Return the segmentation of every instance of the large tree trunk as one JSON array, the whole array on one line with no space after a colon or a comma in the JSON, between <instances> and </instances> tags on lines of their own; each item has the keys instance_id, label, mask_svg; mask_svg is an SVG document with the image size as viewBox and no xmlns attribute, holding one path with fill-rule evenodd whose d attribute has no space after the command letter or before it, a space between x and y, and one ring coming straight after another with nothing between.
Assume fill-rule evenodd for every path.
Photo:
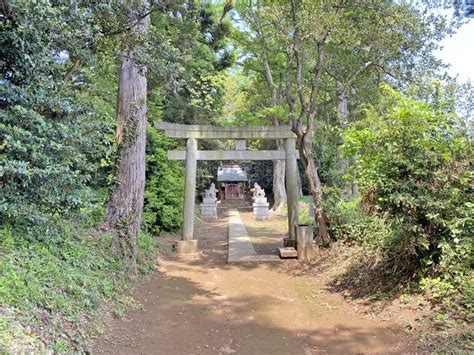
<instances>
[{"instance_id":1,"label":"large tree trunk","mask_svg":"<svg viewBox=\"0 0 474 355\"><path fill-rule=\"evenodd\" d=\"M274 203L273 210L277 211L281 211L287 202L287 197L285 185L285 160L273 160L273 187ZM277 150L284 150L284 140L277 140Z\"/></svg>"},{"instance_id":2,"label":"large tree trunk","mask_svg":"<svg viewBox=\"0 0 474 355\"><path fill-rule=\"evenodd\" d=\"M137 236L140 228L144 199L145 175L145 156L147 116L147 91L146 68L138 63L136 59L136 48L128 48L121 53L119 75L119 88L117 106L117 127L116 134L117 148L115 172L117 179L116 187L109 197L106 216L106 222L112 229L116 235L115 243L131 273L136 272ZM150 20L148 15L142 19L131 29L132 33L144 35L148 31ZM143 12L148 8L148 1L143 1L140 8L130 8L128 16L131 23L135 23Z\"/></svg>"}]
</instances>

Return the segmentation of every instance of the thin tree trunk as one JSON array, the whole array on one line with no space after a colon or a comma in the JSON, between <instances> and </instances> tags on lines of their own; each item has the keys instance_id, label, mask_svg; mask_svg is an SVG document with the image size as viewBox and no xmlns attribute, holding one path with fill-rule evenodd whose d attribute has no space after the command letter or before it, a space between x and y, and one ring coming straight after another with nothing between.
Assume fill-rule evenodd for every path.
<instances>
[{"instance_id":1,"label":"thin tree trunk","mask_svg":"<svg viewBox=\"0 0 474 355\"><path fill-rule=\"evenodd\" d=\"M318 169L314 161L312 151L313 139L315 128L315 118L317 110L318 101L318 87L324 67L324 49L329 30L326 30L317 36L317 53L316 62L311 71L314 77L313 78L309 98L308 92L305 88L304 78L305 72L305 60L311 58L305 55L305 49L301 32L301 28L298 18L299 11L301 11L301 2L297 0L290 0L292 29L292 40L287 49L286 86L285 92L290 111L295 112L295 102L293 90L293 81L290 77L294 67L292 62L296 59L296 73L295 78L296 97L299 101L300 111L298 117L292 116L292 131L297 135L298 147L301 160L305 169L305 173L309 181L310 193L313 196L315 213L315 221L318 226L318 240L325 244L329 244L331 241L326 214L324 210L322 186L318 173Z\"/></svg>"},{"instance_id":2,"label":"thin tree trunk","mask_svg":"<svg viewBox=\"0 0 474 355\"><path fill-rule=\"evenodd\" d=\"M355 177L352 177L351 184L351 193L352 197L360 195L359 194L359 188L358 183ZM349 167L354 167L356 163L354 157L353 157L349 159ZM352 95L352 99L355 100L356 92L356 90L353 86L351 91Z\"/></svg>"},{"instance_id":3,"label":"thin tree trunk","mask_svg":"<svg viewBox=\"0 0 474 355\"><path fill-rule=\"evenodd\" d=\"M265 35L262 27L260 23L260 14L257 6L256 16L254 19L257 29L258 35L261 41L260 56L262 61L264 78L268 85L271 97L270 99L273 106L280 105L281 97L277 91L268 59ZM281 211L287 202L287 198L285 182L285 161L281 160L273 160L273 194L274 200L273 211ZM277 140L277 149L284 150L284 144L283 140ZM276 126L280 124L278 117L273 116L272 119L272 124Z\"/></svg>"},{"instance_id":4,"label":"thin tree trunk","mask_svg":"<svg viewBox=\"0 0 474 355\"><path fill-rule=\"evenodd\" d=\"M277 211L281 211L287 202L287 195L285 187L285 160L273 160L273 185L274 203L273 210ZM277 140L277 150L284 150L284 140Z\"/></svg>"},{"instance_id":5,"label":"thin tree trunk","mask_svg":"<svg viewBox=\"0 0 474 355\"><path fill-rule=\"evenodd\" d=\"M331 242L328 226L327 217L324 210L322 185L319 177L318 170L314 161L312 150L312 135L308 137L306 133L298 137L300 156L302 162L305 169L305 172L309 182L310 194L313 196L314 202L315 220L318 227L318 232L317 239L324 245L329 245Z\"/></svg>"},{"instance_id":6,"label":"thin tree trunk","mask_svg":"<svg viewBox=\"0 0 474 355\"><path fill-rule=\"evenodd\" d=\"M297 178L298 192L298 197L302 197L303 195L303 184L301 175L298 169L298 175L297 173L298 180Z\"/></svg>"},{"instance_id":7,"label":"thin tree trunk","mask_svg":"<svg viewBox=\"0 0 474 355\"><path fill-rule=\"evenodd\" d=\"M344 176L347 175L349 167L349 160L343 157L342 153L339 149L338 154L339 161L338 168L340 173L343 178L342 183L342 196L345 201L350 198L352 194L352 182L345 179L344 180ZM343 90L339 95L338 100L338 109L339 117L341 121L341 129L344 130L346 129L346 125L345 121L347 118L348 111L347 110L347 99ZM342 144L342 137L339 137L339 144Z\"/></svg>"},{"instance_id":8,"label":"thin tree trunk","mask_svg":"<svg viewBox=\"0 0 474 355\"><path fill-rule=\"evenodd\" d=\"M293 47L295 54L297 66L296 71L297 94L302 108L299 116L292 124L292 129L297 136L299 145L300 157L305 168L305 172L309 182L310 192L313 197L314 202L315 218L318 228L318 240L325 245L329 245L331 241L328 225L327 217L324 210L322 186L319 176L317 167L314 161L312 149L317 103L317 94L318 90L317 86L320 80L324 59L325 40L327 33L318 41L318 57L313 71L314 77L309 98L307 102L303 86L304 59L305 60L304 50L301 44L300 30L297 26L297 2L292 0L292 14L295 27L293 36L294 40Z\"/></svg>"},{"instance_id":9,"label":"thin tree trunk","mask_svg":"<svg viewBox=\"0 0 474 355\"><path fill-rule=\"evenodd\" d=\"M125 263L132 274L136 272L137 238L140 226L144 200L145 174L145 157L147 114L147 89L146 68L137 62L135 51L139 48L128 48L121 53L119 75L119 90L117 104L117 128L116 132L117 150L115 172L117 179L116 187L109 197L106 215L106 223L114 230L116 238L114 243L122 255ZM142 19L131 29L132 33L143 35L147 33L150 22L149 15ZM140 13L148 8L148 1L142 1L140 7L129 9L128 17L131 22L136 21Z\"/></svg>"}]
</instances>

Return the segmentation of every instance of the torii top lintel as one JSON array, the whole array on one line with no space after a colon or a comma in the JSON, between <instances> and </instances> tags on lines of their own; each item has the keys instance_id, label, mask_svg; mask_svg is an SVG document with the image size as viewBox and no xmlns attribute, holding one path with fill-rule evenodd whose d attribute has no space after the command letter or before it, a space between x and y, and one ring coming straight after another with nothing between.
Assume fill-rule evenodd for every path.
<instances>
[{"instance_id":1,"label":"torii top lintel","mask_svg":"<svg viewBox=\"0 0 474 355\"><path fill-rule=\"evenodd\" d=\"M159 122L155 121L154 126L156 130L164 131L166 136L172 138L185 138L208 139L275 139L296 138L296 135L293 133L288 125L276 126L223 126L201 125L192 125L176 124L165 122Z\"/></svg>"}]
</instances>

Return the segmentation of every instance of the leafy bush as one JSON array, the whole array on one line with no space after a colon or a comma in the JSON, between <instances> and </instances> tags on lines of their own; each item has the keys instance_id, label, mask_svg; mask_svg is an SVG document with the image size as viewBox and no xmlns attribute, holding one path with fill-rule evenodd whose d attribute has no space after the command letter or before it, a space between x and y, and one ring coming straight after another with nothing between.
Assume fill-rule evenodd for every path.
<instances>
[{"instance_id":1,"label":"leafy bush","mask_svg":"<svg viewBox=\"0 0 474 355\"><path fill-rule=\"evenodd\" d=\"M181 227L183 218L182 212L184 195L184 169L181 163L174 161L168 161L167 156L167 150L176 148L176 143L150 127L148 131L146 181L146 185L144 211L142 218L144 227L149 233L158 234L163 230L168 231L172 231Z\"/></svg>"},{"instance_id":2,"label":"leafy bush","mask_svg":"<svg viewBox=\"0 0 474 355\"><path fill-rule=\"evenodd\" d=\"M15 222L26 221L36 225L46 224L51 216L67 214L93 202L95 195L88 185L100 163L100 159L106 155L106 148L101 145L101 137L111 129L103 124L99 124L85 117L86 113L76 113L76 118L62 121L49 119L34 110L18 105L5 111L0 111L0 133L3 138L2 153L3 163L0 169L0 176L3 182L3 192L0 213L4 220Z\"/></svg>"},{"instance_id":3,"label":"leafy bush","mask_svg":"<svg viewBox=\"0 0 474 355\"><path fill-rule=\"evenodd\" d=\"M387 259L392 259L398 268L412 275L440 278L439 287L444 289L443 294L453 289L462 294L472 293L472 260L474 224L472 217L474 211L472 202L474 197L472 164L473 144L457 116L441 105L435 108L399 93L387 86L383 86L384 100L380 106L367 109L365 119L354 124L346 133L344 146L347 153L356 156L357 162L356 173L361 189L363 206L369 213L387 216L394 232L381 239L376 238L372 241Z\"/></svg>"},{"instance_id":4,"label":"leafy bush","mask_svg":"<svg viewBox=\"0 0 474 355\"><path fill-rule=\"evenodd\" d=\"M379 253L384 251L388 245L392 245L391 241L397 237L397 226L387 213L369 213L365 212L360 204L360 200L355 198L348 201L342 201L331 203L331 201L327 201L327 209L330 222L330 229L332 234L335 239L349 244L355 243L363 246L364 255L376 256Z\"/></svg>"},{"instance_id":5,"label":"leafy bush","mask_svg":"<svg viewBox=\"0 0 474 355\"><path fill-rule=\"evenodd\" d=\"M125 272L122 261L111 252L111 237L98 232L92 228L102 220L104 203L110 181L109 176L114 160L115 103L117 88L117 65L113 56L117 48L116 39L105 40L103 36L106 19L113 15L112 5L74 2L28 1L5 3L0 10L0 164L0 306L0 352L44 351L39 344L44 343L47 349L62 352L72 349L85 350L83 330L94 320L95 311L105 300L116 299L123 291ZM139 236L141 271L149 270L155 243L147 234Z\"/></svg>"},{"instance_id":6,"label":"leafy bush","mask_svg":"<svg viewBox=\"0 0 474 355\"><path fill-rule=\"evenodd\" d=\"M104 101L96 106L95 93L90 96L88 77L83 71L78 81L67 80L72 58L83 64L91 64L95 57L93 52L101 34L98 27L92 24L90 8L74 3L70 7L47 3L26 1L2 7L3 20L0 25L0 71L1 75L0 96L0 186L2 190L0 201L0 220L7 223L24 225L25 233L40 235L45 239L57 232L56 222L60 221L60 216L69 216L82 207L92 205L95 201L95 194L92 188L100 183L104 185L113 149L114 118L107 109L114 105ZM90 34L80 38L78 28Z\"/></svg>"},{"instance_id":7,"label":"leafy bush","mask_svg":"<svg viewBox=\"0 0 474 355\"><path fill-rule=\"evenodd\" d=\"M358 242L362 242L365 236L364 230L367 223L366 220L370 217L364 213L357 199L353 199L348 201L340 201L337 196L330 195L326 202L326 208L330 225L330 231L332 236L337 240L341 240L349 242L355 241Z\"/></svg>"},{"instance_id":8,"label":"leafy bush","mask_svg":"<svg viewBox=\"0 0 474 355\"><path fill-rule=\"evenodd\" d=\"M303 196L298 198L298 223L301 225L310 225L314 224L314 217L310 216L310 197L308 196Z\"/></svg>"}]
</instances>

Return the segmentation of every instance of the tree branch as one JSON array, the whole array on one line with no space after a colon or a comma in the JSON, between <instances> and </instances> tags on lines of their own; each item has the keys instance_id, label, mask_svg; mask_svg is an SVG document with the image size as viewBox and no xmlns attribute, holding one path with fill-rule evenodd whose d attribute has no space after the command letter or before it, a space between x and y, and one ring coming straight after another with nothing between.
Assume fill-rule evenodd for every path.
<instances>
[{"instance_id":1,"label":"tree branch","mask_svg":"<svg viewBox=\"0 0 474 355\"><path fill-rule=\"evenodd\" d=\"M257 6L256 12L255 21L257 32L257 36L259 37L261 45L261 56L263 64L263 71L264 77L269 87L270 87L272 104L274 105L277 104L276 90L270 66L268 60L266 44L266 40L260 20L260 14Z\"/></svg>"},{"instance_id":2,"label":"tree branch","mask_svg":"<svg viewBox=\"0 0 474 355\"><path fill-rule=\"evenodd\" d=\"M227 13L233 9L233 6L231 1L227 1L225 5L224 6L223 11L219 20L219 21L215 35L213 37L212 48L214 52L216 50L220 33L223 27L223 21L227 14Z\"/></svg>"},{"instance_id":3,"label":"tree branch","mask_svg":"<svg viewBox=\"0 0 474 355\"><path fill-rule=\"evenodd\" d=\"M306 110L306 100L304 94L302 81L303 81L304 55L303 49L301 45L301 37L299 27L297 21L297 0L291 0L291 8L293 27L293 48L295 55L297 64L296 81L297 87L297 91L301 106L302 111Z\"/></svg>"},{"instance_id":4,"label":"tree branch","mask_svg":"<svg viewBox=\"0 0 474 355\"><path fill-rule=\"evenodd\" d=\"M288 105L291 113L295 113L295 105L293 97L291 94L292 87L293 83L292 78L292 66L294 57L293 54L293 49L291 43L287 49L287 63L286 70L285 93Z\"/></svg>"},{"instance_id":5,"label":"tree branch","mask_svg":"<svg viewBox=\"0 0 474 355\"><path fill-rule=\"evenodd\" d=\"M159 5L151 6L148 11L147 11L139 16L137 20L130 24L129 25L117 30L109 32L104 32L105 37L106 36L112 36L120 34L129 31L138 25L141 21L154 12L160 10L165 11L167 7L171 4L171 1L167 1Z\"/></svg>"},{"instance_id":6,"label":"tree branch","mask_svg":"<svg viewBox=\"0 0 474 355\"><path fill-rule=\"evenodd\" d=\"M78 68L80 65L80 60L78 59L76 59L73 64L68 70L65 75L63 80L66 82L68 82L71 78L73 74Z\"/></svg>"},{"instance_id":7,"label":"tree branch","mask_svg":"<svg viewBox=\"0 0 474 355\"><path fill-rule=\"evenodd\" d=\"M105 32L104 35L107 36L112 36L120 34L126 32L128 32L135 27L145 18L157 10L156 8L154 9L152 9L141 15L136 21L129 25L125 27L115 31L109 32Z\"/></svg>"}]
</instances>

